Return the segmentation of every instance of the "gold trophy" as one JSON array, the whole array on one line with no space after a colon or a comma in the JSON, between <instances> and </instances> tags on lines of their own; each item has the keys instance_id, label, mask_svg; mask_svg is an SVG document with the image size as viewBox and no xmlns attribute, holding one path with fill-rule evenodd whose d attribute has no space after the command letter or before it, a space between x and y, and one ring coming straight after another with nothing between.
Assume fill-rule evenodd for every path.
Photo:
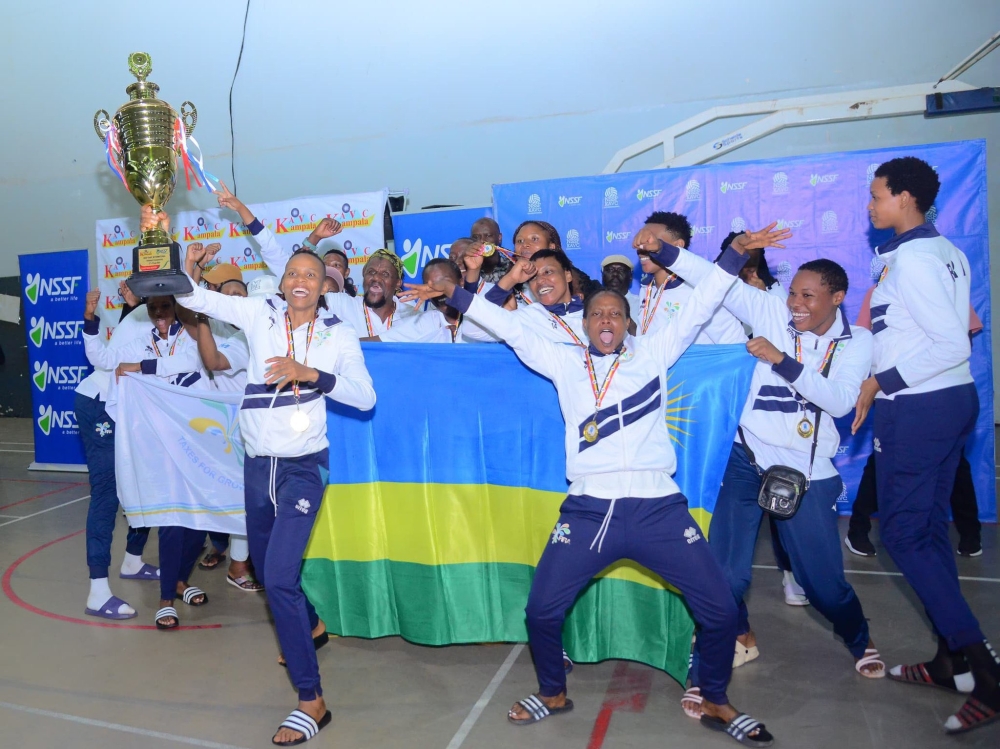
<instances>
[{"instance_id":1,"label":"gold trophy","mask_svg":"<svg viewBox=\"0 0 1000 749\"><path fill-rule=\"evenodd\" d=\"M150 205L154 212L162 211L176 187L178 150L185 137L191 135L197 120L197 109L187 100L181 105L181 116L167 103L155 97L160 87L145 79L151 71L151 57L145 52L134 52L128 58L129 70L138 80L125 88L131 99L119 108L112 119L103 108L94 115L94 128L106 145L109 165L116 172L132 195L142 206ZM142 232L138 245L133 250L132 273L125 283L139 297L188 293L193 289L180 263L180 245L158 226Z\"/></svg>"}]
</instances>

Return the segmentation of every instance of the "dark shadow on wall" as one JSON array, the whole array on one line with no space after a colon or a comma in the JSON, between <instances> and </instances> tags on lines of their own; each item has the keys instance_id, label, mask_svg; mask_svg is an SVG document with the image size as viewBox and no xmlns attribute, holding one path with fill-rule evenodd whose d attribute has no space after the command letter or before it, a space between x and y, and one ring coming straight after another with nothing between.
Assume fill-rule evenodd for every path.
<instances>
[{"instance_id":1,"label":"dark shadow on wall","mask_svg":"<svg viewBox=\"0 0 1000 749\"><path fill-rule=\"evenodd\" d=\"M3 353L3 360L0 364L0 417L8 417L31 418L32 411L26 330L24 326L22 302L20 323L16 325L0 320L0 347ZM9 277L0 277L0 294L21 297L20 279L17 275Z\"/></svg>"}]
</instances>

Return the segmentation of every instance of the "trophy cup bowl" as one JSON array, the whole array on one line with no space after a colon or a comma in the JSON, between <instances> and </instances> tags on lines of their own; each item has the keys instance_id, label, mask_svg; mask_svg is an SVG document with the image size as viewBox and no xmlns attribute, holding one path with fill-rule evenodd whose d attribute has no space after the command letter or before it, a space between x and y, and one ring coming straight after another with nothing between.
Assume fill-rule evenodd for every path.
<instances>
[{"instance_id":1,"label":"trophy cup bowl","mask_svg":"<svg viewBox=\"0 0 1000 749\"><path fill-rule=\"evenodd\" d=\"M165 207L175 189L177 177L177 122L190 135L196 123L197 111L190 102L183 102L181 118L170 105L156 97L159 87L145 78L151 71L151 57L142 51L129 55L129 70L138 80L125 89L130 98L111 118L104 109L95 114L94 125L99 137L107 143L109 158L113 159L128 190L141 206L150 205L156 214ZM142 232L138 244L133 250L132 274L125 282L136 296L143 297L189 293L192 289L190 281L182 270L179 244L172 241L166 231L158 226Z\"/></svg>"}]
</instances>

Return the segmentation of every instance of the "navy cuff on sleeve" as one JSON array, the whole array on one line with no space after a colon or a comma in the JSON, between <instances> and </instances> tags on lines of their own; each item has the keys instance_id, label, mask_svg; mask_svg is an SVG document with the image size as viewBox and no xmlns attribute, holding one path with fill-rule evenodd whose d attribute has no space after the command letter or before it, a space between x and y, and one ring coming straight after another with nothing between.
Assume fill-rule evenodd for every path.
<instances>
[{"instance_id":1,"label":"navy cuff on sleeve","mask_svg":"<svg viewBox=\"0 0 1000 749\"><path fill-rule=\"evenodd\" d=\"M155 375L157 372L157 365L158 359L147 359L140 362L141 373L145 375Z\"/></svg>"},{"instance_id":2,"label":"navy cuff on sleeve","mask_svg":"<svg viewBox=\"0 0 1000 749\"><path fill-rule=\"evenodd\" d=\"M786 354L780 362L772 365L772 371L777 374L788 382L793 383L801 374L805 366Z\"/></svg>"},{"instance_id":3,"label":"navy cuff on sleeve","mask_svg":"<svg viewBox=\"0 0 1000 749\"><path fill-rule=\"evenodd\" d=\"M316 384L319 390L325 394L331 393L336 383L336 375L321 370L317 370L319 375Z\"/></svg>"},{"instance_id":4,"label":"navy cuff on sleeve","mask_svg":"<svg viewBox=\"0 0 1000 749\"><path fill-rule=\"evenodd\" d=\"M448 301L448 304L463 314L467 312L472 302L475 298L475 294L457 285L453 293Z\"/></svg>"},{"instance_id":5,"label":"navy cuff on sleeve","mask_svg":"<svg viewBox=\"0 0 1000 749\"><path fill-rule=\"evenodd\" d=\"M476 294L478 290L479 282L473 282L463 281L463 288L473 294Z\"/></svg>"},{"instance_id":6,"label":"navy cuff on sleeve","mask_svg":"<svg viewBox=\"0 0 1000 749\"><path fill-rule=\"evenodd\" d=\"M508 299L512 292L501 288L498 283L497 285L495 285L484 295L486 300L498 306L502 306Z\"/></svg>"},{"instance_id":7,"label":"navy cuff on sleeve","mask_svg":"<svg viewBox=\"0 0 1000 749\"><path fill-rule=\"evenodd\" d=\"M255 236L261 232L264 228L264 225L256 218L250 223L251 224L246 225L251 234Z\"/></svg>"},{"instance_id":8,"label":"navy cuff on sleeve","mask_svg":"<svg viewBox=\"0 0 1000 749\"><path fill-rule=\"evenodd\" d=\"M895 366L893 368L874 375L882 391L887 395L891 395L908 387Z\"/></svg>"},{"instance_id":9,"label":"navy cuff on sleeve","mask_svg":"<svg viewBox=\"0 0 1000 749\"><path fill-rule=\"evenodd\" d=\"M661 249L656 252L649 253L649 257L658 264L666 268L675 263L680 253L680 248L667 243L662 243Z\"/></svg>"},{"instance_id":10,"label":"navy cuff on sleeve","mask_svg":"<svg viewBox=\"0 0 1000 749\"><path fill-rule=\"evenodd\" d=\"M99 327L100 323L98 318L96 317L93 319L85 319L83 329L84 334L89 335L96 335L99 331Z\"/></svg>"},{"instance_id":11,"label":"navy cuff on sleeve","mask_svg":"<svg viewBox=\"0 0 1000 749\"><path fill-rule=\"evenodd\" d=\"M749 259L748 255L741 254L730 246L722 253L717 262L718 266L728 273L735 276L745 265Z\"/></svg>"}]
</instances>

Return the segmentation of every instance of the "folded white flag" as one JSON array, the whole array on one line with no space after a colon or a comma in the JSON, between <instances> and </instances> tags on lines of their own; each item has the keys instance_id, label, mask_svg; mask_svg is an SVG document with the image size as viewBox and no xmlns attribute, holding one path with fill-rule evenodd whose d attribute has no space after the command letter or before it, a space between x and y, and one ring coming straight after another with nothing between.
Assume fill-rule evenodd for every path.
<instances>
[{"instance_id":1,"label":"folded white flag","mask_svg":"<svg viewBox=\"0 0 1000 749\"><path fill-rule=\"evenodd\" d=\"M118 495L130 525L155 527L176 525L194 529L246 535L243 464L245 451L239 427L238 415L242 394L190 389L166 384L151 376L123 376L117 384L112 380L106 408L116 423L115 455Z\"/></svg>"}]
</instances>

